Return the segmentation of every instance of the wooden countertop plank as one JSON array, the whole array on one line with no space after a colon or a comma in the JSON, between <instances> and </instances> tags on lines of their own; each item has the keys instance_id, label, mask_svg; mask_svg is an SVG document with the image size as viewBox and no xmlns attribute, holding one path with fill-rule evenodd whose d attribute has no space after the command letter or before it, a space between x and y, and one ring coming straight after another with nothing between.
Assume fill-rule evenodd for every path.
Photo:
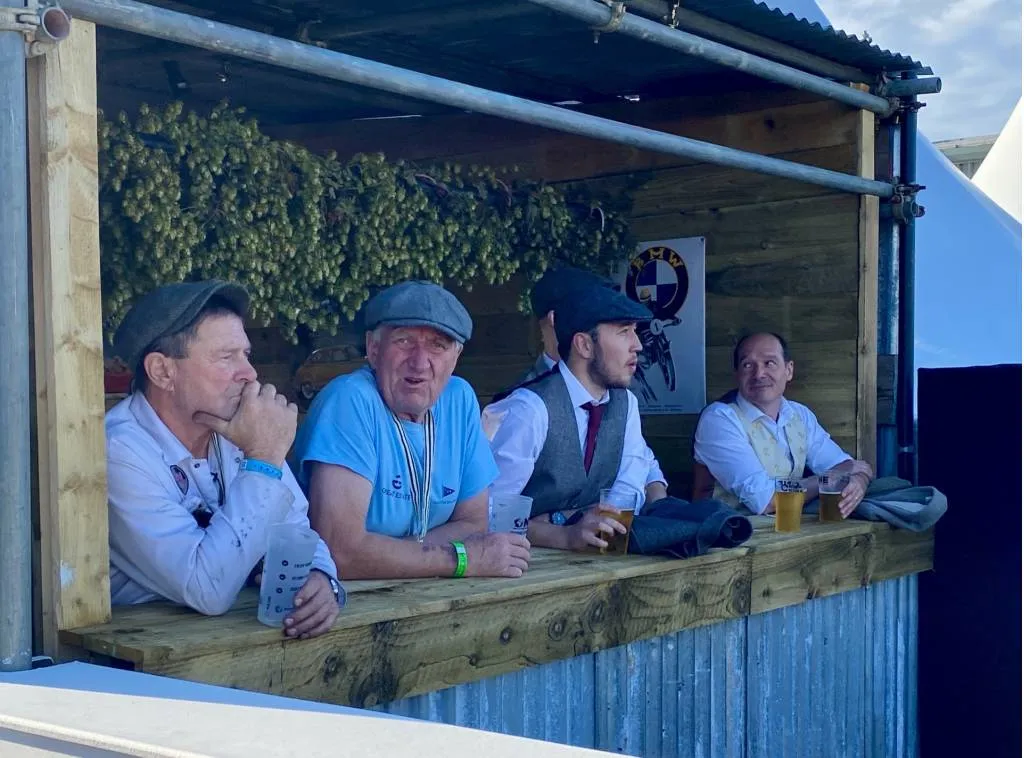
<instances>
[{"instance_id":1,"label":"wooden countertop plank","mask_svg":"<svg viewBox=\"0 0 1024 758\"><path fill-rule=\"evenodd\" d=\"M887 525L859 521L825 525L806 517L799 534L775 534L772 518L754 517L755 535L744 546L685 560L641 556L613 557L534 549L529 573L521 579L443 579L345 582L350 600L330 633L311 641L284 640L279 631L256 622L257 591L247 589L229 614L208 618L164 603L115 608L111 623L62 633L62 641L87 657L97 655L118 659L137 669L174 677L343 704L370 705L656 636L787 606L932 567L933 535L891 530Z\"/></svg>"}]
</instances>

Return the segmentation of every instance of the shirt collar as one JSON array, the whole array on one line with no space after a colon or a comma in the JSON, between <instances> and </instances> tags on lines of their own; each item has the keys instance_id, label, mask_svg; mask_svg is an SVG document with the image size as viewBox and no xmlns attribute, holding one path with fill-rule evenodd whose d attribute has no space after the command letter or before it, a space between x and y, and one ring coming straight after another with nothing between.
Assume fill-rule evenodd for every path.
<instances>
[{"instance_id":1,"label":"shirt collar","mask_svg":"<svg viewBox=\"0 0 1024 758\"><path fill-rule=\"evenodd\" d=\"M131 397L130 406L131 413L141 428L146 432L157 442L165 462L169 465L180 464L184 461L190 461L194 458L191 453L166 425L158 415L142 392L134 392ZM221 437L222 451L225 455L231 456L235 454L235 447L227 440Z\"/></svg>"},{"instance_id":2,"label":"shirt collar","mask_svg":"<svg viewBox=\"0 0 1024 758\"><path fill-rule=\"evenodd\" d=\"M542 352L540 357L543 364L546 368L548 370L552 369L559 362L551 358L546 352Z\"/></svg>"},{"instance_id":3,"label":"shirt collar","mask_svg":"<svg viewBox=\"0 0 1024 758\"><path fill-rule=\"evenodd\" d=\"M558 362L558 369L566 384L571 401L574 407L580 407L587 403L593 403L596 405L601 405L607 403L610 398L609 392L606 390L601 398L595 401L575 376L568 368L565 361Z\"/></svg>"},{"instance_id":4,"label":"shirt collar","mask_svg":"<svg viewBox=\"0 0 1024 758\"><path fill-rule=\"evenodd\" d=\"M778 426L785 426L792 417L793 411L790 403L783 396L780 406L779 417L777 422L747 400L738 392L736 394L736 404L738 408L747 420L752 422L757 420L762 417L773 423L777 423Z\"/></svg>"}]
</instances>

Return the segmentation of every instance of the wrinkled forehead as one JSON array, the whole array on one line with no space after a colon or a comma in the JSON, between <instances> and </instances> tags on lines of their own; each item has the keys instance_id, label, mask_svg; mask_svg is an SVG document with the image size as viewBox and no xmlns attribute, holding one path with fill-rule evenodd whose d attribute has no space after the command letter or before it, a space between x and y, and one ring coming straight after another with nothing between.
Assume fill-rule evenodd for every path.
<instances>
[{"instance_id":1,"label":"wrinkled forehead","mask_svg":"<svg viewBox=\"0 0 1024 758\"><path fill-rule=\"evenodd\" d=\"M741 366L748 359L762 361L772 358L782 363L784 359L782 345L773 335L756 335L746 339L741 345L738 352L738 361Z\"/></svg>"},{"instance_id":2,"label":"wrinkled forehead","mask_svg":"<svg viewBox=\"0 0 1024 758\"><path fill-rule=\"evenodd\" d=\"M245 330L244 322L239 316L233 313L222 312L205 316L196 327L195 339L192 345L208 351L250 349L251 345Z\"/></svg>"},{"instance_id":3,"label":"wrinkled forehead","mask_svg":"<svg viewBox=\"0 0 1024 758\"><path fill-rule=\"evenodd\" d=\"M451 336L433 327L422 325L410 325L408 326L382 326L382 337L387 340L392 340L403 337L425 342L442 342L448 346L457 342Z\"/></svg>"}]
</instances>

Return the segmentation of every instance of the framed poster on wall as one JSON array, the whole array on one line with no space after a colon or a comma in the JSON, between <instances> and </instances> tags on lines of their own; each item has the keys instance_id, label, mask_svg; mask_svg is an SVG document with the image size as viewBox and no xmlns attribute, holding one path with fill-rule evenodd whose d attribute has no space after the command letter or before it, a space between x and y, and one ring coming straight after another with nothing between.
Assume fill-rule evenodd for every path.
<instances>
[{"instance_id":1,"label":"framed poster on wall","mask_svg":"<svg viewBox=\"0 0 1024 758\"><path fill-rule=\"evenodd\" d=\"M627 296L651 310L652 320L636 325L643 347L631 388L638 399L641 414L688 414L700 412L706 401L705 335L705 239L700 237L642 242L619 272L617 280Z\"/></svg>"}]
</instances>

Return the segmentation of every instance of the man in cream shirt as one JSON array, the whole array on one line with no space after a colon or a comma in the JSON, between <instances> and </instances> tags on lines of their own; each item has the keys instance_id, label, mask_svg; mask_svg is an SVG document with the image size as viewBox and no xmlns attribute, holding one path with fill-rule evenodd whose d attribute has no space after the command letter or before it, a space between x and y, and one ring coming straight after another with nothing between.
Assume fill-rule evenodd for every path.
<instances>
[{"instance_id":1,"label":"man in cream shirt","mask_svg":"<svg viewBox=\"0 0 1024 758\"><path fill-rule=\"evenodd\" d=\"M818 496L817 476L803 477L808 467L815 475L830 470L848 471L851 476L840 503L840 510L845 519L859 504L872 477L872 469L863 461L855 460L838 446L807 406L785 399L784 393L795 372L785 339L775 333L759 333L742 338L734 348L733 361L737 389L710 405L702 412L695 434L695 499L710 496L733 505L741 504L754 513L771 513L775 477L792 477L804 481L807 502Z\"/></svg>"}]
</instances>

